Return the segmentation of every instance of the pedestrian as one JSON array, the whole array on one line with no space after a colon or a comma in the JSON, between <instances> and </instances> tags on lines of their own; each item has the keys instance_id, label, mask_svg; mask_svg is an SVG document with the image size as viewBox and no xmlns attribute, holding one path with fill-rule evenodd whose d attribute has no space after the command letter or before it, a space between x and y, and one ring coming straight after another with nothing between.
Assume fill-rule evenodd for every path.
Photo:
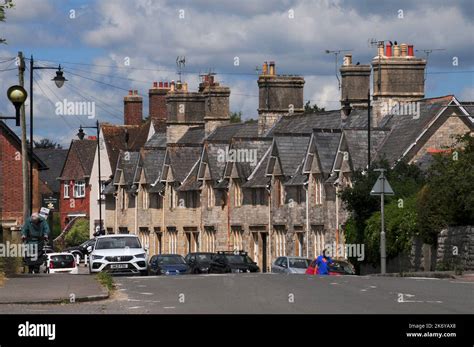
<instances>
[{"instance_id":1,"label":"pedestrian","mask_svg":"<svg viewBox=\"0 0 474 347\"><path fill-rule=\"evenodd\" d=\"M322 253L322 255L318 256L318 257L316 261L317 269L317 273L320 275L329 275L329 264L330 264L334 263L330 257L326 255L327 250L325 248Z\"/></svg>"},{"instance_id":2,"label":"pedestrian","mask_svg":"<svg viewBox=\"0 0 474 347\"><path fill-rule=\"evenodd\" d=\"M30 273L35 272L39 272L39 266L41 263L42 259L44 242L48 243L50 231L50 229L47 221L37 213L33 213L30 218L27 219L24 224L21 231L22 241L28 245L37 245L36 249L38 253L34 255L25 256L25 261L28 266ZM37 261L33 261L34 258Z\"/></svg>"}]
</instances>

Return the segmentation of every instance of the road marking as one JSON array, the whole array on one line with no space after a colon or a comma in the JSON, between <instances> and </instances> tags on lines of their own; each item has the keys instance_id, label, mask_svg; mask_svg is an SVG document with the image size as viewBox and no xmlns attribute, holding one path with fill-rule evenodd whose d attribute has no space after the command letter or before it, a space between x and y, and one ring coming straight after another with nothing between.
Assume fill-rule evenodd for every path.
<instances>
[{"instance_id":1,"label":"road marking","mask_svg":"<svg viewBox=\"0 0 474 347\"><path fill-rule=\"evenodd\" d=\"M146 287L146 285L139 285L136 287Z\"/></svg>"},{"instance_id":2,"label":"road marking","mask_svg":"<svg viewBox=\"0 0 474 347\"><path fill-rule=\"evenodd\" d=\"M172 306L170 307L162 307L165 309L174 309L177 307Z\"/></svg>"},{"instance_id":3,"label":"road marking","mask_svg":"<svg viewBox=\"0 0 474 347\"><path fill-rule=\"evenodd\" d=\"M154 295L154 293L144 292L145 293L140 293L138 294L145 295Z\"/></svg>"},{"instance_id":4,"label":"road marking","mask_svg":"<svg viewBox=\"0 0 474 347\"><path fill-rule=\"evenodd\" d=\"M470 284L474 284L474 282L470 282L460 281L448 281L451 283L457 283Z\"/></svg>"},{"instance_id":5,"label":"road marking","mask_svg":"<svg viewBox=\"0 0 474 347\"><path fill-rule=\"evenodd\" d=\"M329 283L332 285L337 285L341 283L331 282L333 283Z\"/></svg>"},{"instance_id":6,"label":"road marking","mask_svg":"<svg viewBox=\"0 0 474 347\"><path fill-rule=\"evenodd\" d=\"M128 307L128 309L135 309L144 308L144 306L135 306L131 307Z\"/></svg>"},{"instance_id":7,"label":"road marking","mask_svg":"<svg viewBox=\"0 0 474 347\"><path fill-rule=\"evenodd\" d=\"M416 280L441 280L438 278L422 277L404 277L406 278Z\"/></svg>"},{"instance_id":8,"label":"road marking","mask_svg":"<svg viewBox=\"0 0 474 347\"><path fill-rule=\"evenodd\" d=\"M132 302L147 302L158 303L161 301L155 300L148 300L132 299L127 299L127 301Z\"/></svg>"}]
</instances>

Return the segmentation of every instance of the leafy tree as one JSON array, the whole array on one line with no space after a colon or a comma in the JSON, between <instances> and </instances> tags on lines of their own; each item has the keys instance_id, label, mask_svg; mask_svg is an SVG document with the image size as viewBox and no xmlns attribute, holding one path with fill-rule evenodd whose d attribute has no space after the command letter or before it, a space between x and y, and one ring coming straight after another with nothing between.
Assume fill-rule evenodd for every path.
<instances>
[{"instance_id":1,"label":"leafy tree","mask_svg":"<svg viewBox=\"0 0 474 347\"><path fill-rule=\"evenodd\" d=\"M230 118L230 123L240 123L242 122L241 118L242 116L242 112L240 111L238 112L232 112Z\"/></svg>"},{"instance_id":2,"label":"leafy tree","mask_svg":"<svg viewBox=\"0 0 474 347\"><path fill-rule=\"evenodd\" d=\"M86 219L78 219L74 224L70 231L69 231L65 237L65 240L68 247L78 245L88 240L89 238L89 221Z\"/></svg>"},{"instance_id":3,"label":"leafy tree","mask_svg":"<svg viewBox=\"0 0 474 347\"><path fill-rule=\"evenodd\" d=\"M9 1L4 1L4 3L2 4L0 4L0 22L4 22L6 17L5 14L5 10L10 9L14 7L14 4L12 0L7 0ZM0 43L6 43L6 39L0 37Z\"/></svg>"},{"instance_id":4,"label":"leafy tree","mask_svg":"<svg viewBox=\"0 0 474 347\"><path fill-rule=\"evenodd\" d=\"M325 108L319 108L316 104L312 105L311 104L309 99L304 106L304 110L306 113L323 112L325 111Z\"/></svg>"},{"instance_id":5,"label":"leafy tree","mask_svg":"<svg viewBox=\"0 0 474 347\"><path fill-rule=\"evenodd\" d=\"M35 148L47 149L51 148L55 148L62 149L62 146L58 143L52 141L52 140L45 138L44 138L39 141L33 141Z\"/></svg>"}]
</instances>

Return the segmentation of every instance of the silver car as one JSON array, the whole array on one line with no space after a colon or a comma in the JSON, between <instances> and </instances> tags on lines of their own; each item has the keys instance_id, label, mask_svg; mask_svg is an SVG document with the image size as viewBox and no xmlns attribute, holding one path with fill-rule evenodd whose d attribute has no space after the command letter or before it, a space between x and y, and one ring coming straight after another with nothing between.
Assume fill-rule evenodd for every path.
<instances>
[{"instance_id":1,"label":"silver car","mask_svg":"<svg viewBox=\"0 0 474 347\"><path fill-rule=\"evenodd\" d=\"M285 257L280 257L276 259L271 268L271 272L274 273L297 274L305 274L306 270L309 266L312 260L302 257L298 257L284 256Z\"/></svg>"}]
</instances>

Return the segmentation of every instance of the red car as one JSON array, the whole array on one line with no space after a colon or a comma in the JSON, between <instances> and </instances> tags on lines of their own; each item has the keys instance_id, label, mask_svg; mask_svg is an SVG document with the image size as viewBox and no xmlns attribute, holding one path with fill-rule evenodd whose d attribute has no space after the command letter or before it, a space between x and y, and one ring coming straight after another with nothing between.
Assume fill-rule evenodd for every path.
<instances>
[{"instance_id":1,"label":"red car","mask_svg":"<svg viewBox=\"0 0 474 347\"><path fill-rule=\"evenodd\" d=\"M337 276L342 275L355 275L355 271L352 265L352 264L349 263L345 261L335 260L333 260L333 264L329 264L329 275L333 275ZM309 275L318 275L319 273L318 271L316 259L310 263L310 264L305 273Z\"/></svg>"}]
</instances>

